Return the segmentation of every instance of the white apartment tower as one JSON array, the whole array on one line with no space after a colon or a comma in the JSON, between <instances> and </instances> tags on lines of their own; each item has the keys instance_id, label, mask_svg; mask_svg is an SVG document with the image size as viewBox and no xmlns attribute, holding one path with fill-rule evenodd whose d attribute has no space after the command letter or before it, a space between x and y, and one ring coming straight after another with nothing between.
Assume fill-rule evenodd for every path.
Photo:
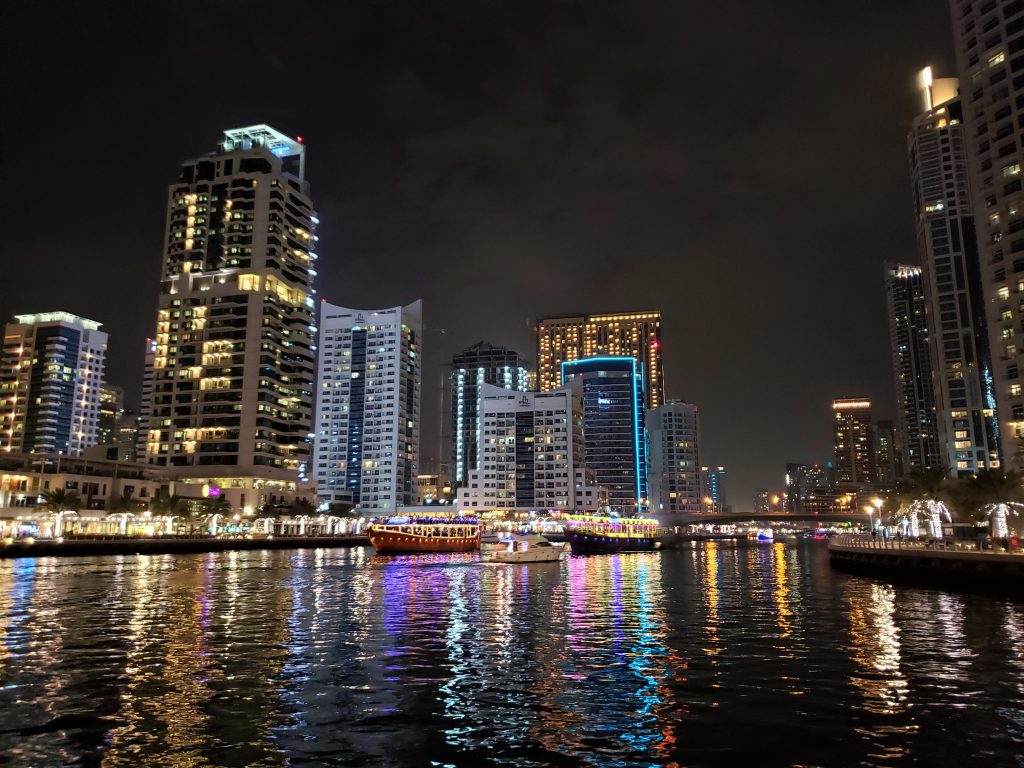
<instances>
[{"instance_id":1,"label":"white apartment tower","mask_svg":"<svg viewBox=\"0 0 1024 768\"><path fill-rule=\"evenodd\" d=\"M0 369L0 450L7 452L81 454L82 450L98 442L101 395L104 382L108 335L100 330L101 324L63 311L17 315L14 323L6 324Z\"/></svg>"},{"instance_id":2,"label":"white apartment tower","mask_svg":"<svg viewBox=\"0 0 1024 768\"><path fill-rule=\"evenodd\" d=\"M173 479L222 489L232 505L251 512L262 504L288 501L308 463L314 376L313 280L316 273L316 219L304 174L305 148L301 142L264 125L226 131L216 153L183 163L179 180L169 187L163 261L155 334L147 348L139 454L150 465L166 468Z\"/></svg>"},{"instance_id":3,"label":"white apartment tower","mask_svg":"<svg viewBox=\"0 0 1024 768\"><path fill-rule=\"evenodd\" d=\"M422 336L422 301L417 301L407 306L375 310L348 309L324 302L321 306L318 383L313 474L321 502L352 504L371 513L385 513L416 503L419 443Z\"/></svg>"},{"instance_id":4,"label":"white apartment tower","mask_svg":"<svg viewBox=\"0 0 1024 768\"><path fill-rule=\"evenodd\" d=\"M702 490L699 445L699 413L696 405L673 400L648 411L646 417L650 460L649 481L651 514L669 526L673 516L699 514L702 510Z\"/></svg>"},{"instance_id":5,"label":"white apartment tower","mask_svg":"<svg viewBox=\"0 0 1024 768\"><path fill-rule=\"evenodd\" d=\"M515 391L484 383L479 384L479 407L480 437L477 469L470 470L467 484L458 490L459 509L480 513L491 511L523 512L547 510L574 511L594 511L603 502L592 472L584 469L583 410L582 381L575 380L557 389L542 393Z\"/></svg>"},{"instance_id":6,"label":"white apartment tower","mask_svg":"<svg viewBox=\"0 0 1024 768\"><path fill-rule=\"evenodd\" d=\"M1015 0L950 0L959 74L960 98L962 102L964 154L969 167L979 263L992 360L991 378L996 400L1001 464L1011 469L1020 464L1019 447L1024 434L1024 331L1022 305L1024 298L1024 71L1024 4ZM948 191L956 181L950 173L944 182Z\"/></svg>"}]
</instances>

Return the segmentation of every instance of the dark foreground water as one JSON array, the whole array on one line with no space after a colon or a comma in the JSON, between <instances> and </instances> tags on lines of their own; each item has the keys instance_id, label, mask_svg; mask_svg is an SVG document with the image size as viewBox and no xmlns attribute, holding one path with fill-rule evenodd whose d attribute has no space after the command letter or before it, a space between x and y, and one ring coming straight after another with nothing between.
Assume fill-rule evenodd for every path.
<instances>
[{"instance_id":1,"label":"dark foreground water","mask_svg":"<svg viewBox=\"0 0 1024 768\"><path fill-rule=\"evenodd\" d=\"M467 556L382 559L364 549L2 561L0 568L0 765L216 766L733 765L751 766L1024 765L1024 605L1004 599L901 587L830 571L825 547L811 542L799 545L704 545L688 551L569 559L557 565L486 566Z\"/></svg>"}]
</instances>

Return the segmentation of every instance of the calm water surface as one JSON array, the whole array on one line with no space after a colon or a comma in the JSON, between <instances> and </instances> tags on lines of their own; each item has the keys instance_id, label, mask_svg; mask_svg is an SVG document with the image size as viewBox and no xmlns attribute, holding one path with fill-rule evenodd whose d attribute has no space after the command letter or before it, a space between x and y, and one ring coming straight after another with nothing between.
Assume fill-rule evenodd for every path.
<instances>
[{"instance_id":1,"label":"calm water surface","mask_svg":"<svg viewBox=\"0 0 1024 768\"><path fill-rule=\"evenodd\" d=\"M908 588L831 571L821 543L749 546L705 544L685 551L582 558L529 566L484 565L473 556L377 557L368 549L221 553L206 555L0 561L0 764L18 766L427 766L717 765L785 766L1024 765L1024 605L1006 599Z\"/></svg>"}]
</instances>

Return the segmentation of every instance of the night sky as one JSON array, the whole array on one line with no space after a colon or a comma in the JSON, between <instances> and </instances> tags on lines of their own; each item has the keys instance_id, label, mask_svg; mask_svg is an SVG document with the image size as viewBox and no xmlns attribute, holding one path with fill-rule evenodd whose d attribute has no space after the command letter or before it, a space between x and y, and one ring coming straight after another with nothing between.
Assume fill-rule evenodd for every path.
<instances>
[{"instance_id":1,"label":"night sky","mask_svg":"<svg viewBox=\"0 0 1024 768\"><path fill-rule=\"evenodd\" d=\"M667 393L702 407L704 462L727 465L729 502L746 509L756 486L781 487L785 461L821 461L830 457L832 397L866 395L877 401L876 419L894 415L882 269L885 261L916 261L904 136L920 101L913 90L915 71L930 62L939 76L954 74L948 5L940 0L880 0L857 3L803 2L377 2L27 3L5 6L2 232L1 314L64 309L102 322L112 337L108 381L126 387L129 404L139 400L144 339L153 333L168 185L177 178L179 162L214 150L223 129L264 122L305 140L308 173L320 219L318 296L342 305L373 309L423 299L427 321L421 454L436 456L439 366L456 350L484 338L535 358L532 322L544 314L661 309Z\"/></svg>"}]
</instances>

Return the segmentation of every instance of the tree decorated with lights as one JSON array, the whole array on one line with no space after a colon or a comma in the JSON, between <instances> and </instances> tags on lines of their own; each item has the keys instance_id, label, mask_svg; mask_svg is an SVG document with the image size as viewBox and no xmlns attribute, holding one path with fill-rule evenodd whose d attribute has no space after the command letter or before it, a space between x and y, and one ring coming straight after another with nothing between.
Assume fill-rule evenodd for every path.
<instances>
[{"instance_id":1,"label":"tree decorated with lights","mask_svg":"<svg viewBox=\"0 0 1024 768\"><path fill-rule=\"evenodd\" d=\"M895 516L899 522L905 525L909 536L916 537L920 535L922 519L928 535L935 538L942 538L942 521L952 521L951 513L945 502L941 497L945 489L945 473L939 469L932 468L913 472L901 498L901 503Z\"/></svg>"},{"instance_id":2,"label":"tree decorated with lights","mask_svg":"<svg viewBox=\"0 0 1024 768\"><path fill-rule=\"evenodd\" d=\"M967 507L978 512L989 522L991 535L996 538L1006 538L1009 534L1008 517L1018 516L1024 505L1021 500L1024 495L1021 485L1022 476L1018 471L1005 472L998 470L980 470L977 474L961 481L959 492Z\"/></svg>"}]
</instances>

